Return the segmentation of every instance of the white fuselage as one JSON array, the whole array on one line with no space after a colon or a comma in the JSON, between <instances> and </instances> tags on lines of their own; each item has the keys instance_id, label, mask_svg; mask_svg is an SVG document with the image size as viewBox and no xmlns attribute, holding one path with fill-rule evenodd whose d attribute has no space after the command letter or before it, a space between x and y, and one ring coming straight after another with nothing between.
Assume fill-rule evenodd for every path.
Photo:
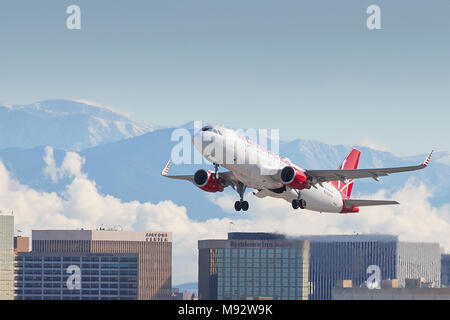
<instances>
[{"instance_id":1,"label":"white fuselage","mask_svg":"<svg viewBox=\"0 0 450 320\"><path fill-rule=\"evenodd\" d=\"M231 171L237 180L241 181L248 187L259 190L254 194L261 198L266 196L284 199L289 202L299 198L298 191L301 195L301 198L305 200L307 209L322 212L331 212L336 213L341 212L343 205L343 200L341 194L334 186L329 183L318 184L308 189L297 190L287 187L283 190L284 185L273 177L274 173L278 172L287 166L291 166L303 171L300 167L294 165L287 159L270 152L258 144L250 141L233 130L220 127L210 131L200 131L196 133L193 140L196 147L208 161L218 164Z\"/></svg>"}]
</instances>

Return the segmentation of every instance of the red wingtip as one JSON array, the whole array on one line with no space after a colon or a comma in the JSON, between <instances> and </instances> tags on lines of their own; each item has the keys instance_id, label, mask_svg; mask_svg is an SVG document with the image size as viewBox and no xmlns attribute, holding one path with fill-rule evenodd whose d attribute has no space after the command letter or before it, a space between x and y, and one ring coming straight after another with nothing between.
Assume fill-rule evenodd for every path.
<instances>
[{"instance_id":1,"label":"red wingtip","mask_svg":"<svg viewBox=\"0 0 450 320\"><path fill-rule=\"evenodd\" d=\"M165 176L167 175L172 162L173 161L169 160L161 173L164 177Z\"/></svg>"},{"instance_id":2,"label":"red wingtip","mask_svg":"<svg viewBox=\"0 0 450 320\"><path fill-rule=\"evenodd\" d=\"M425 160L423 164L424 166L428 166L428 164L432 155L432 154L434 151L433 149L429 154Z\"/></svg>"}]
</instances>

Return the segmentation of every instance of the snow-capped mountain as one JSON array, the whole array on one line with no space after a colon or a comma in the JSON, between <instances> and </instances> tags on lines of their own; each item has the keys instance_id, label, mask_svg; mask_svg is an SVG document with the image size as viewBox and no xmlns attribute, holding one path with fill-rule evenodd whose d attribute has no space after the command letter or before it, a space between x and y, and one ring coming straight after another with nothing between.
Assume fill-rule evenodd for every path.
<instances>
[{"instance_id":1,"label":"snow-capped mountain","mask_svg":"<svg viewBox=\"0 0 450 320\"><path fill-rule=\"evenodd\" d=\"M94 103L80 100L76 101L68 100L47 100L28 105L20 105L0 104L0 149L12 147L29 148L40 146L52 146L63 150L78 151L107 143L134 137L152 131L155 127L132 120L125 115Z\"/></svg>"}]
</instances>

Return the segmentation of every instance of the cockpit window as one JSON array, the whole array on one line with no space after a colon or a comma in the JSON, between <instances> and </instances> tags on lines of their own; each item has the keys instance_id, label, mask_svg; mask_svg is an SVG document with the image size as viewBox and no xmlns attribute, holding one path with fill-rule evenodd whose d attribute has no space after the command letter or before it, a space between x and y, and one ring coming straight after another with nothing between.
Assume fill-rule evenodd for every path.
<instances>
[{"instance_id":1,"label":"cockpit window","mask_svg":"<svg viewBox=\"0 0 450 320\"><path fill-rule=\"evenodd\" d=\"M204 132L206 131L210 131L220 135L222 135L222 133L220 129L216 127L209 126L205 126L200 130Z\"/></svg>"}]
</instances>

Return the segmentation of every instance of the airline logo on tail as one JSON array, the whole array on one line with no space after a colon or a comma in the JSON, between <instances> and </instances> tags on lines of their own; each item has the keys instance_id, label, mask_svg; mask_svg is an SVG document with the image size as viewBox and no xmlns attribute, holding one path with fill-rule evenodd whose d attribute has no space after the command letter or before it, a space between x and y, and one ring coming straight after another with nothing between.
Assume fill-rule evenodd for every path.
<instances>
[{"instance_id":1,"label":"airline logo on tail","mask_svg":"<svg viewBox=\"0 0 450 320\"><path fill-rule=\"evenodd\" d=\"M339 167L338 170L351 169L357 169L361 152L356 149L352 149L352 150ZM348 198L350 198L353 186L354 179L346 179L342 178L344 179L330 182L333 186Z\"/></svg>"}]
</instances>

